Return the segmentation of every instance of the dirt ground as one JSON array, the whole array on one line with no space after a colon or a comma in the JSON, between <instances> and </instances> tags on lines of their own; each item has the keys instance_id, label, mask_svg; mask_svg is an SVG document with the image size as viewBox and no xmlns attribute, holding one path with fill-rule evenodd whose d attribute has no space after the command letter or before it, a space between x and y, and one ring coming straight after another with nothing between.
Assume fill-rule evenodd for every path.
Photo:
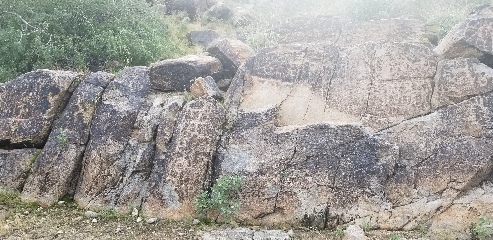
<instances>
[{"instance_id":1,"label":"dirt ground","mask_svg":"<svg viewBox=\"0 0 493 240\"><path fill-rule=\"evenodd\" d=\"M45 208L40 207L35 204L21 202L16 195L8 195L2 194L0 198L0 239L10 240L19 239L107 239L199 239L203 232L221 229L238 227L229 225L193 224L193 218L179 223L163 220L159 220L154 223L147 223L147 219L137 220L138 216L133 216L129 214L119 214L112 211L101 211L97 213L97 217L88 217L85 210L77 208L76 204L68 202ZM291 239L337 240L342 238L341 233L333 230L319 230L299 228L293 230L294 234ZM367 236L371 239L391 239L395 240L404 239L416 239L424 236L425 232L400 232L368 231ZM262 227L249 227L259 231ZM286 231L291 229L282 229Z\"/></svg>"}]
</instances>

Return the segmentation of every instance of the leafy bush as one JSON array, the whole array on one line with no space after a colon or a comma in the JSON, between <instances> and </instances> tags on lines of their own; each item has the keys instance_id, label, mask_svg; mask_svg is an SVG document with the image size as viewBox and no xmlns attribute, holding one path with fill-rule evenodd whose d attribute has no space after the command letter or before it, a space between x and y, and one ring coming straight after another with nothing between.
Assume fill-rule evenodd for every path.
<instances>
[{"instance_id":1,"label":"leafy bush","mask_svg":"<svg viewBox=\"0 0 493 240\"><path fill-rule=\"evenodd\" d=\"M491 239L491 238L493 234L493 219L481 217L477 223L471 223L469 230L470 233L473 240L476 240Z\"/></svg>"},{"instance_id":2,"label":"leafy bush","mask_svg":"<svg viewBox=\"0 0 493 240\"><path fill-rule=\"evenodd\" d=\"M206 218L212 219L216 222L219 217L223 217L227 221L231 220L232 215L237 212L239 207L239 202L234 200L244 182L240 176L222 176L221 178L217 179L216 183L211 187L210 191L205 191L198 195L194 203L195 207L197 213Z\"/></svg>"},{"instance_id":3,"label":"leafy bush","mask_svg":"<svg viewBox=\"0 0 493 240\"><path fill-rule=\"evenodd\" d=\"M144 0L116 0L112 1L90 0L0 0L0 82L10 79L22 73L41 68L80 70L103 70L115 71L127 65L146 65L155 60L172 57L179 55L179 51L169 39L169 33L162 17L156 9L150 7Z\"/></svg>"}]
</instances>

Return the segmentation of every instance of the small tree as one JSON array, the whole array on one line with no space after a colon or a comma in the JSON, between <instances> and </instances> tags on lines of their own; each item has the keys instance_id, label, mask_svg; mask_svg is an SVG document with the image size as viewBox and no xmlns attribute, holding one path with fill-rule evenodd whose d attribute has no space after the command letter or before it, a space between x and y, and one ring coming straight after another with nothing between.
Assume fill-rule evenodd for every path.
<instances>
[{"instance_id":1,"label":"small tree","mask_svg":"<svg viewBox=\"0 0 493 240\"><path fill-rule=\"evenodd\" d=\"M238 211L240 203L235 200L244 182L240 176L222 176L221 178L217 179L216 183L211 187L210 191L205 191L198 195L194 203L195 205L196 212L202 216L202 217L216 221L222 216L226 221L230 221L232 216Z\"/></svg>"}]
</instances>

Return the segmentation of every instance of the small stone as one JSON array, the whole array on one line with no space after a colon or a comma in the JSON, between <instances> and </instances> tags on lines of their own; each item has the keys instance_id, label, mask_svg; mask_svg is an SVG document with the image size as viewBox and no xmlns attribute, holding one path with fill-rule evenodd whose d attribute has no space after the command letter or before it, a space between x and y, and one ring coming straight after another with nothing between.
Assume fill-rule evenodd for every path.
<instances>
[{"instance_id":1,"label":"small stone","mask_svg":"<svg viewBox=\"0 0 493 240\"><path fill-rule=\"evenodd\" d=\"M291 228L287 233L290 237L293 237L295 233L294 232Z\"/></svg>"},{"instance_id":2,"label":"small stone","mask_svg":"<svg viewBox=\"0 0 493 240\"><path fill-rule=\"evenodd\" d=\"M135 217L136 216L138 216L139 212L137 208L133 208L131 215Z\"/></svg>"},{"instance_id":3,"label":"small stone","mask_svg":"<svg viewBox=\"0 0 493 240\"><path fill-rule=\"evenodd\" d=\"M60 230L60 231L57 232L57 234L63 234L64 232Z\"/></svg>"},{"instance_id":4,"label":"small stone","mask_svg":"<svg viewBox=\"0 0 493 240\"><path fill-rule=\"evenodd\" d=\"M198 219L193 219L192 223L194 224L192 225L196 225L200 223L200 220Z\"/></svg>"},{"instance_id":5,"label":"small stone","mask_svg":"<svg viewBox=\"0 0 493 240\"><path fill-rule=\"evenodd\" d=\"M86 217L89 218L95 218L99 215L95 212L91 211L86 211L85 214Z\"/></svg>"},{"instance_id":6,"label":"small stone","mask_svg":"<svg viewBox=\"0 0 493 240\"><path fill-rule=\"evenodd\" d=\"M136 221L138 223L142 221L142 218L140 217L138 217Z\"/></svg>"},{"instance_id":7,"label":"small stone","mask_svg":"<svg viewBox=\"0 0 493 240\"><path fill-rule=\"evenodd\" d=\"M362 228L356 225L351 225L346 228L344 238L343 236L343 240L365 240L370 238L366 237L364 232Z\"/></svg>"},{"instance_id":8,"label":"small stone","mask_svg":"<svg viewBox=\"0 0 493 240\"><path fill-rule=\"evenodd\" d=\"M121 228L116 228L115 233L119 233L123 230Z\"/></svg>"},{"instance_id":9,"label":"small stone","mask_svg":"<svg viewBox=\"0 0 493 240\"><path fill-rule=\"evenodd\" d=\"M84 217L81 216L77 217L71 220L74 222L79 222L84 219L82 218Z\"/></svg>"},{"instance_id":10,"label":"small stone","mask_svg":"<svg viewBox=\"0 0 493 240\"><path fill-rule=\"evenodd\" d=\"M58 201L57 205L58 204L59 205L63 205L67 202L63 201Z\"/></svg>"},{"instance_id":11,"label":"small stone","mask_svg":"<svg viewBox=\"0 0 493 240\"><path fill-rule=\"evenodd\" d=\"M29 211L24 211L23 214L28 215L29 213Z\"/></svg>"},{"instance_id":12,"label":"small stone","mask_svg":"<svg viewBox=\"0 0 493 240\"><path fill-rule=\"evenodd\" d=\"M158 219L156 218L150 218L145 221L149 224L153 224L153 223L157 222Z\"/></svg>"},{"instance_id":13,"label":"small stone","mask_svg":"<svg viewBox=\"0 0 493 240\"><path fill-rule=\"evenodd\" d=\"M96 218L93 218L91 222L93 223L97 223L98 222Z\"/></svg>"}]
</instances>

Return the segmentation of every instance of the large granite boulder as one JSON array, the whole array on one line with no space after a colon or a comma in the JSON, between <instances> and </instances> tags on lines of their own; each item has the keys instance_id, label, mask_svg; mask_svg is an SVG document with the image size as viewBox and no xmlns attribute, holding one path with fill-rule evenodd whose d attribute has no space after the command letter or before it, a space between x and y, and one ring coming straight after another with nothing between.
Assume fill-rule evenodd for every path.
<instances>
[{"instance_id":1,"label":"large granite boulder","mask_svg":"<svg viewBox=\"0 0 493 240\"><path fill-rule=\"evenodd\" d=\"M27 181L23 190L22 197L29 201L36 201L43 205L50 205L57 202L60 198L69 193L73 194L75 185L77 182L83 156L89 137L89 132L94 112L104 90L114 76L108 73L98 72L89 75L78 87L74 92L67 106L55 123L47 142L33 166L32 172Z\"/></svg>"},{"instance_id":2,"label":"large granite boulder","mask_svg":"<svg viewBox=\"0 0 493 240\"><path fill-rule=\"evenodd\" d=\"M25 149L3 150L0 149L0 189L8 190L13 191L20 191L23 187L26 179L29 175L33 163L39 155L40 149L26 148Z\"/></svg>"},{"instance_id":3,"label":"large granite boulder","mask_svg":"<svg viewBox=\"0 0 493 240\"><path fill-rule=\"evenodd\" d=\"M486 188L493 169L491 142L493 111L491 88L493 71L479 60L470 58L457 58L440 61L431 45L422 39L426 34L424 26L410 20L384 20L333 28L342 30L336 36L323 39L307 38L288 31L284 34L295 34L283 45L261 51L238 70L224 102L228 108L228 125L220 143L216 168L219 176L232 174L242 176L246 182L240 196L242 206L238 216L242 221L253 224L286 224L329 227L347 223L364 224L385 229L413 229L423 224L446 227L446 218L465 210L465 206L482 206L482 211L489 211L484 200L462 197L467 194L488 195ZM306 45L292 44L289 40L297 37ZM329 18L315 20L320 22L314 26L333 21ZM487 212L466 215L468 220ZM320 26L313 34L328 29ZM305 27L301 25L297 27L301 32Z\"/></svg>"},{"instance_id":4,"label":"large granite boulder","mask_svg":"<svg viewBox=\"0 0 493 240\"><path fill-rule=\"evenodd\" d=\"M190 55L177 59L171 59L158 62L151 65L149 74L152 88L161 91L188 91L195 78L210 76L215 77L221 75L223 68L221 62L217 59L213 57L202 55Z\"/></svg>"},{"instance_id":5,"label":"large granite boulder","mask_svg":"<svg viewBox=\"0 0 493 240\"><path fill-rule=\"evenodd\" d=\"M54 119L63 109L72 91L71 85L76 83L81 76L79 73L63 71L39 70L38 71L27 73L9 82L0 85L0 146L7 146L12 145L25 147L26 146L34 146L38 147L44 144L50 132L50 129Z\"/></svg>"},{"instance_id":6,"label":"large granite boulder","mask_svg":"<svg viewBox=\"0 0 493 240\"><path fill-rule=\"evenodd\" d=\"M173 219L181 219L188 215L192 215L194 211L193 201L197 198L195 197L210 186L213 170L213 159L216 149L216 144L219 139L225 119L224 109L220 103L211 97L202 97L187 103L179 115L171 139L165 130L163 133L171 140L165 154L155 162L155 164L152 175L149 181L149 189L145 201L142 206L144 213L151 215L158 215Z\"/></svg>"}]
</instances>

